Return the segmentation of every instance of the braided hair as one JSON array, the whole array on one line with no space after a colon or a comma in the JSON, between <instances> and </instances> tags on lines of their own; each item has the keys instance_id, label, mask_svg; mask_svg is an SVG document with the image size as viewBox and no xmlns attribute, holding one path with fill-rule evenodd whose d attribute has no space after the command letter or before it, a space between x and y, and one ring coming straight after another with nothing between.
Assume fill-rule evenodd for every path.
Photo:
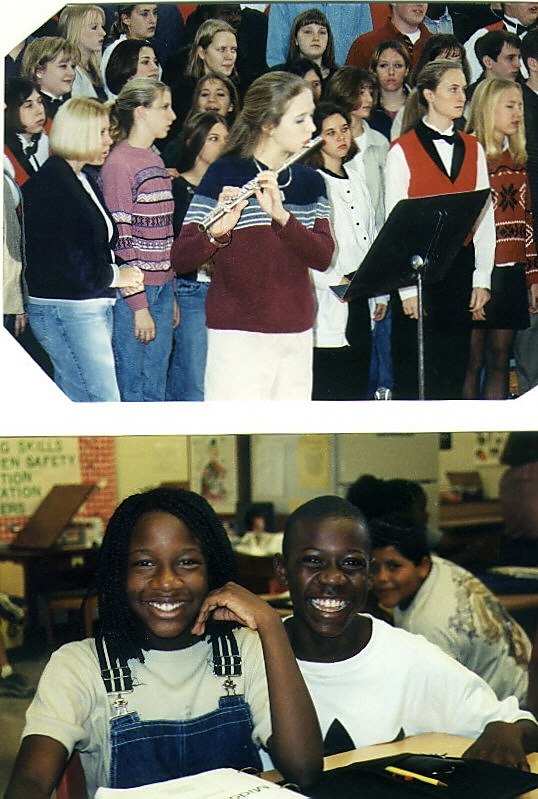
<instances>
[{"instance_id":1,"label":"braided hair","mask_svg":"<svg viewBox=\"0 0 538 799\"><path fill-rule=\"evenodd\" d=\"M184 523L199 542L206 561L209 591L223 586L226 582L238 580L235 558L226 531L209 503L198 494L186 490L161 487L130 496L121 503L112 516L107 526L101 547L94 582L99 601L100 633L104 638L111 657L137 658L144 663L141 635L136 619L128 604L126 590L128 553L133 529L143 514L157 511L171 514ZM215 628L222 629L222 622L214 622L207 625L208 632Z\"/></svg>"}]
</instances>

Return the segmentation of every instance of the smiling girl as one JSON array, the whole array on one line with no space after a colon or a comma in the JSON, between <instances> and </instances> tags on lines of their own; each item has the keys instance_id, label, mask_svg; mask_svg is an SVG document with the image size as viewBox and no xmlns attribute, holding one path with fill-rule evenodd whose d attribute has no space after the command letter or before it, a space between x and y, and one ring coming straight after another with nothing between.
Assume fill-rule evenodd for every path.
<instances>
[{"instance_id":1,"label":"smiling girl","mask_svg":"<svg viewBox=\"0 0 538 799\"><path fill-rule=\"evenodd\" d=\"M485 321L473 322L470 357L464 388L464 398L505 399L509 391L509 364L516 331L529 328L529 310L534 313L538 312L538 265L532 218L531 200L526 168L527 158L525 146L522 93L519 84L506 80L490 79L481 82L473 96L467 130L475 134L485 149L493 198L496 234L495 264L492 274L491 299L485 309ZM530 310L527 297L527 281L531 297ZM485 367L482 386L480 378Z\"/></svg>"},{"instance_id":2,"label":"smiling girl","mask_svg":"<svg viewBox=\"0 0 538 799\"><path fill-rule=\"evenodd\" d=\"M260 750L266 749L285 777L305 786L314 780L322 769L321 738L315 713L278 614L268 604L237 584L235 559L224 528L207 502L193 492L160 488L126 498L113 515L104 536L95 581L99 598L100 636L65 645L54 654L44 672L28 715L22 745L6 795L10 799L50 796L72 751L79 750L90 797L100 785L126 789L222 767L261 769Z\"/></svg>"},{"instance_id":3,"label":"smiling girl","mask_svg":"<svg viewBox=\"0 0 538 799\"><path fill-rule=\"evenodd\" d=\"M330 264L334 246L329 227L327 195L323 179L313 169L297 163L276 174L290 155L298 153L310 141L314 127L312 117L314 105L311 88L298 76L276 71L261 76L249 87L242 110L231 130L224 155L209 167L192 201L179 236L173 244L172 259L177 273L191 272L213 257L214 271L207 297L208 351L205 384L205 399L310 399L312 383L312 333L314 306L308 268L324 271ZM199 225L218 204L239 197L242 185L257 178L256 194L248 200L244 199L203 231Z\"/></svg>"},{"instance_id":4,"label":"smiling girl","mask_svg":"<svg viewBox=\"0 0 538 799\"><path fill-rule=\"evenodd\" d=\"M42 36L35 39L29 43L24 52L21 68L21 74L36 84L42 96L47 116L47 133L50 128L50 123L59 108L70 96L75 75L75 68L80 56L77 46L61 37Z\"/></svg>"}]
</instances>

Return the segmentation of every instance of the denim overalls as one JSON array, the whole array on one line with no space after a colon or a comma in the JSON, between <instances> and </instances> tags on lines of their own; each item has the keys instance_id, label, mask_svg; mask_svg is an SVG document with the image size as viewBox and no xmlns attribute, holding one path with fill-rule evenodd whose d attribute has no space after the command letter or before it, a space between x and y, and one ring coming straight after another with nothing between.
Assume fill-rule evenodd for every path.
<instances>
[{"instance_id":1,"label":"denim overalls","mask_svg":"<svg viewBox=\"0 0 538 799\"><path fill-rule=\"evenodd\" d=\"M253 724L249 705L242 695L236 695L233 677L241 676L241 660L235 636L231 632L212 637L213 659L213 673L217 679L225 677L222 684L225 691L216 710L194 719L183 721L153 720L141 721L137 712L128 710L124 694L133 692L132 676L126 660L111 661L103 638L95 639L103 679L109 696L114 695L115 714L110 720L111 760L109 780L111 788L129 788L172 779L222 767L240 768L251 767L261 770L261 760L252 739Z\"/></svg>"}]
</instances>

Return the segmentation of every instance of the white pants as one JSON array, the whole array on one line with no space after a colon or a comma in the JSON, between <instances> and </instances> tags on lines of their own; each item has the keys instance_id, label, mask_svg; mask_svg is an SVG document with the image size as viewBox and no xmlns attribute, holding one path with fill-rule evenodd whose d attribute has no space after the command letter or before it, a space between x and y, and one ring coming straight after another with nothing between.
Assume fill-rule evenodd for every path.
<instances>
[{"instance_id":1,"label":"white pants","mask_svg":"<svg viewBox=\"0 0 538 799\"><path fill-rule=\"evenodd\" d=\"M307 401L311 399L312 383L312 353L313 343L312 330L299 333L272 334L232 330L208 329L208 347L204 394L206 400L294 400Z\"/></svg>"}]
</instances>

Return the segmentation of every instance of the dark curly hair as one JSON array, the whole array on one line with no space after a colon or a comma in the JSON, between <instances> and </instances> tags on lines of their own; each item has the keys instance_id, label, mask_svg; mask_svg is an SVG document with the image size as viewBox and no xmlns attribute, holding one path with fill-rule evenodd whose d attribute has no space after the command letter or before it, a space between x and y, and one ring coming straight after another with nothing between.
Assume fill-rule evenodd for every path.
<instances>
[{"instance_id":1,"label":"dark curly hair","mask_svg":"<svg viewBox=\"0 0 538 799\"><path fill-rule=\"evenodd\" d=\"M142 640L135 617L128 604L126 593L127 567L128 553L132 531L143 514L158 511L170 513L184 523L200 543L207 567L209 591L222 586L227 582L238 580L235 558L224 527L209 503L198 494L186 490L160 487L130 496L119 505L108 523L101 547L94 582L99 601L100 634L104 637L111 657L134 658L144 661ZM222 623L208 624L208 632L216 628L223 630Z\"/></svg>"}]
</instances>

